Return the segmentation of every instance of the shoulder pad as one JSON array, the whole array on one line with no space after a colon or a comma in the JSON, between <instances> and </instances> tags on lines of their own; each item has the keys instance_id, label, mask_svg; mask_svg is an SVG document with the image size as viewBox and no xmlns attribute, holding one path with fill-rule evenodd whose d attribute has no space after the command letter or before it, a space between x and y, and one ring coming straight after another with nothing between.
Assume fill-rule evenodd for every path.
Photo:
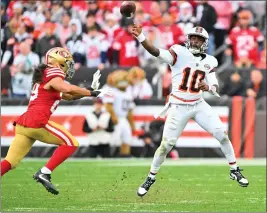
<instances>
[{"instance_id":1,"label":"shoulder pad","mask_svg":"<svg viewBox=\"0 0 267 213\"><path fill-rule=\"evenodd\" d=\"M217 67L218 66L218 62L216 58L213 56L206 54L207 60L208 63L211 67L210 71Z\"/></svg>"},{"instance_id":2,"label":"shoulder pad","mask_svg":"<svg viewBox=\"0 0 267 213\"><path fill-rule=\"evenodd\" d=\"M176 44L170 47L170 49L171 49L178 55L179 54L180 55L183 51L185 47L184 47L180 45Z\"/></svg>"}]
</instances>

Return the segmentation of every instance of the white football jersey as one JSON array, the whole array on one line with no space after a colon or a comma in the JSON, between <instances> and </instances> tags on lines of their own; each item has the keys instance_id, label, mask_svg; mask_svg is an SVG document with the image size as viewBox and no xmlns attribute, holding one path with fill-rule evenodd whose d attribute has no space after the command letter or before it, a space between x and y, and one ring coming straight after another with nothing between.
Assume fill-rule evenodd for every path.
<instances>
[{"instance_id":1,"label":"white football jersey","mask_svg":"<svg viewBox=\"0 0 267 213\"><path fill-rule=\"evenodd\" d=\"M196 57L190 52L187 48L180 45L173 45L170 49L176 53L177 57L176 63L175 61L173 65L170 65L172 77L172 90L171 94L174 94L169 99L171 103L184 103L189 104L195 102L191 100L197 100L202 98L202 91L198 87L198 83L202 80L207 83L210 84L208 77L214 68L218 66L218 63L216 58L210 55L206 54L202 54L202 56ZM193 102L184 102L178 99L189 100Z\"/></svg>"},{"instance_id":2,"label":"white football jersey","mask_svg":"<svg viewBox=\"0 0 267 213\"><path fill-rule=\"evenodd\" d=\"M105 103L109 103L113 104L114 111L118 118L126 118L128 114L129 110L134 108L134 105L133 98L130 93L126 91L124 92L116 88L112 88L112 96L104 96L103 102Z\"/></svg>"}]
</instances>

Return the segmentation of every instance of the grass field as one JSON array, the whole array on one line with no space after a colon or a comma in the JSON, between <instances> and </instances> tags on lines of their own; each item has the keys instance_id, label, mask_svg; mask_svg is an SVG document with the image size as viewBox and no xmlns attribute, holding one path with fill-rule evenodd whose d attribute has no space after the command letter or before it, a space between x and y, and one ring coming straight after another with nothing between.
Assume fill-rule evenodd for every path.
<instances>
[{"instance_id":1,"label":"grass field","mask_svg":"<svg viewBox=\"0 0 267 213\"><path fill-rule=\"evenodd\" d=\"M45 160L24 160L18 168L5 175L1 181L2 193L1 212L8 211L12 211L55 212L59 211L72 212L76 211L87 212L145 212L149 211L158 212L215 212L266 212L266 164L265 160L240 161L240 165L244 169L244 173L250 181L249 187L245 188L240 187L237 183L228 178L229 169L224 160L188 160L166 161L157 177L157 181L152 187L149 193L142 199L136 195L136 190L146 177L151 160L138 159L120 160L69 160L55 170L52 176L52 180L61 192L57 197L48 193L41 184L37 184L32 178L32 175L44 164Z\"/></svg>"}]
</instances>

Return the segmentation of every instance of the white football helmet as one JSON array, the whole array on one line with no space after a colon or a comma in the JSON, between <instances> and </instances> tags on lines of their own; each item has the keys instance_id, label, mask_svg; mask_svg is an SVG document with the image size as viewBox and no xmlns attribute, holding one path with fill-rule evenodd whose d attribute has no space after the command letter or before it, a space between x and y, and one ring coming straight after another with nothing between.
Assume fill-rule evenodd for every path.
<instances>
[{"instance_id":1,"label":"white football helmet","mask_svg":"<svg viewBox=\"0 0 267 213\"><path fill-rule=\"evenodd\" d=\"M208 48L208 44L209 36L207 32L203 27L198 27L198 26L193 28L187 33L186 38L185 46L189 49L189 51L193 54L204 53L207 48ZM200 48L196 49L196 48L191 47L190 41L190 37L193 35L196 35L201 37L205 39L204 43L202 44Z\"/></svg>"}]
</instances>

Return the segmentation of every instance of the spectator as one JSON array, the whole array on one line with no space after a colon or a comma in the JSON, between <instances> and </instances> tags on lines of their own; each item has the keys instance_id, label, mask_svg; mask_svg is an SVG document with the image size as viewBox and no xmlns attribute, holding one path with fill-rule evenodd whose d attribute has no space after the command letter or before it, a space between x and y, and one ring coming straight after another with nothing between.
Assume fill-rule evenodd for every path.
<instances>
[{"instance_id":1,"label":"spectator","mask_svg":"<svg viewBox=\"0 0 267 213\"><path fill-rule=\"evenodd\" d=\"M159 3L160 10L162 14L168 12L168 10L170 6L169 2L168 1L160 0Z\"/></svg>"},{"instance_id":2,"label":"spectator","mask_svg":"<svg viewBox=\"0 0 267 213\"><path fill-rule=\"evenodd\" d=\"M208 54L212 55L215 50L214 35L214 25L216 24L217 20L217 15L215 10L208 2L208 0L202 0L197 6L196 11L197 25L201 26L201 27L205 28L209 35Z\"/></svg>"},{"instance_id":3,"label":"spectator","mask_svg":"<svg viewBox=\"0 0 267 213\"><path fill-rule=\"evenodd\" d=\"M181 44L185 41L185 37L183 32L180 27L174 24L172 17L168 13L164 13L162 17L162 23L159 27L159 29L161 33L162 40L164 43L165 48L169 49L172 45L177 44Z\"/></svg>"},{"instance_id":4,"label":"spectator","mask_svg":"<svg viewBox=\"0 0 267 213\"><path fill-rule=\"evenodd\" d=\"M104 69L105 65L107 61L107 53L109 46L109 44L106 38L106 36L97 29L96 26L91 26L93 27L88 28L88 32L87 35L85 35L83 39L84 43L86 59L86 64L88 68L95 67L99 67L97 68L101 70Z\"/></svg>"},{"instance_id":5,"label":"spectator","mask_svg":"<svg viewBox=\"0 0 267 213\"><path fill-rule=\"evenodd\" d=\"M131 35L131 33L133 25L133 21L132 19L128 19L126 23L127 27L123 31L118 34L114 40L112 47L113 49L113 56L114 64L121 66L129 67L132 66L139 66L138 51L139 42Z\"/></svg>"},{"instance_id":6,"label":"spectator","mask_svg":"<svg viewBox=\"0 0 267 213\"><path fill-rule=\"evenodd\" d=\"M14 61L10 69L11 70L12 82L12 96L15 98L29 98L32 82L33 71L34 67L39 65L40 61L39 56L35 53L31 51L31 46L30 44L26 42L22 42L19 46L20 52L14 59Z\"/></svg>"},{"instance_id":7,"label":"spectator","mask_svg":"<svg viewBox=\"0 0 267 213\"><path fill-rule=\"evenodd\" d=\"M13 59L19 52L19 48L20 42L27 40L28 42L32 44L33 42L33 41L30 34L26 31L27 27L25 23L21 22L19 24L18 22L18 27L16 32L13 37L9 38L7 41L6 51L4 52L2 61L1 66L1 68L4 68L8 63L9 65L13 63Z\"/></svg>"},{"instance_id":8,"label":"spectator","mask_svg":"<svg viewBox=\"0 0 267 213\"><path fill-rule=\"evenodd\" d=\"M161 9L158 2L152 2L150 8L150 13L149 11L150 17L150 19L153 25L157 26L161 24L162 22L162 16Z\"/></svg>"},{"instance_id":9,"label":"spectator","mask_svg":"<svg viewBox=\"0 0 267 213\"><path fill-rule=\"evenodd\" d=\"M246 93L248 97L252 97L258 99L267 95L266 92L266 80L263 79L263 75L260 70L255 70L257 69L253 70L252 70L250 74L250 81L247 88Z\"/></svg>"},{"instance_id":10,"label":"spectator","mask_svg":"<svg viewBox=\"0 0 267 213\"><path fill-rule=\"evenodd\" d=\"M136 11L134 19L135 24L139 24L142 25L143 29L145 27L151 26L151 24L149 20L149 15L144 13L144 11L141 7L140 9Z\"/></svg>"},{"instance_id":11,"label":"spectator","mask_svg":"<svg viewBox=\"0 0 267 213\"><path fill-rule=\"evenodd\" d=\"M225 54L229 56L233 55L234 57L234 61L236 62L240 60L242 58L245 60L250 60L255 65L259 59L259 49L262 48L263 50L263 44L264 38L260 31L256 27L250 26L251 19L252 15L250 11L246 10L242 10L238 15L238 26L234 27L231 31L226 41L227 46L228 44L228 48L225 52Z\"/></svg>"},{"instance_id":12,"label":"spectator","mask_svg":"<svg viewBox=\"0 0 267 213\"><path fill-rule=\"evenodd\" d=\"M12 17L14 17L19 20L21 17L23 13L23 6L21 2L18 1L14 3L12 9Z\"/></svg>"},{"instance_id":13,"label":"spectator","mask_svg":"<svg viewBox=\"0 0 267 213\"><path fill-rule=\"evenodd\" d=\"M197 17L193 16L193 8L191 4L187 2L184 2L179 5L179 14L177 22L176 22L178 26L182 29L183 29L184 34L185 34L189 31L194 27L196 26L196 18Z\"/></svg>"},{"instance_id":14,"label":"spectator","mask_svg":"<svg viewBox=\"0 0 267 213\"><path fill-rule=\"evenodd\" d=\"M44 61L45 53L50 49L54 47L61 47L61 44L59 38L54 34L55 28L55 24L50 22L46 22L42 27L45 33L45 34L41 39L37 41L36 49L36 53L38 54L41 59L42 63Z\"/></svg>"},{"instance_id":15,"label":"spectator","mask_svg":"<svg viewBox=\"0 0 267 213\"><path fill-rule=\"evenodd\" d=\"M64 0L62 3L62 7L64 12L62 13L65 13L66 15L66 13L70 15L71 18L76 19L81 19L81 18L77 9L73 7L72 6L72 0Z\"/></svg>"},{"instance_id":16,"label":"spectator","mask_svg":"<svg viewBox=\"0 0 267 213\"><path fill-rule=\"evenodd\" d=\"M26 9L24 13L23 12L23 17L28 17L33 23L36 28L45 22L45 17L43 13L44 8L43 8L41 4L38 5L37 1L31 0L25 5Z\"/></svg>"},{"instance_id":17,"label":"spectator","mask_svg":"<svg viewBox=\"0 0 267 213\"><path fill-rule=\"evenodd\" d=\"M110 143L112 135L111 133L114 131L114 125L108 112L103 111L103 103L101 99L95 99L94 104L94 108L93 112L92 112L87 115L83 125L83 131L87 133L88 133L89 149L89 157L94 158L98 156L99 155L102 157L106 158L110 157Z\"/></svg>"},{"instance_id":18,"label":"spectator","mask_svg":"<svg viewBox=\"0 0 267 213\"><path fill-rule=\"evenodd\" d=\"M96 18L94 14L95 13L89 12L88 12L86 16L86 21L84 25L82 27L82 31L85 33L87 33L89 27L90 28L94 26L98 28L99 29L101 29L100 25L96 22Z\"/></svg>"},{"instance_id":19,"label":"spectator","mask_svg":"<svg viewBox=\"0 0 267 213\"><path fill-rule=\"evenodd\" d=\"M63 8L61 6L61 1L59 0L52 0L51 11L52 17L51 15L51 20L52 22L56 22L57 23L61 21L62 14L63 12Z\"/></svg>"},{"instance_id":20,"label":"spectator","mask_svg":"<svg viewBox=\"0 0 267 213\"><path fill-rule=\"evenodd\" d=\"M55 30L55 35L59 38L62 46L65 46L66 41L71 35L71 27L70 29L69 24L71 19L71 15L70 12L68 12L64 11L62 15L61 23L57 25L56 32Z\"/></svg>"},{"instance_id":21,"label":"spectator","mask_svg":"<svg viewBox=\"0 0 267 213\"><path fill-rule=\"evenodd\" d=\"M112 44L114 40L114 39L123 29L120 27L118 18L115 14L111 13L106 13L105 18L105 23L102 30L103 33L106 34L108 43L108 48L109 46L108 53L108 57L107 55L110 64L113 64L113 60L112 56L113 56L112 48Z\"/></svg>"},{"instance_id":22,"label":"spectator","mask_svg":"<svg viewBox=\"0 0 267 213\"><path fill-rule=\"evenodd\" d=\"M131 87L130 85L127 89L127 90L131 95L133 98L134 99L141 99L141 100L145 99L149 99L152 97L153 93L153 91L151 86L147 81L145 72L142 68L138 67L133 67L127 72L129 73L128 76Z\"/></svg>"},{"instance_id":23,"label":"spectator","mask_svg":"<svg viewBox=\"0 0 267 213\"><path fill-rule=\"evenodd\" d=\"M245 96L246 84L246 79L242 78L240 74L236 71L230 75L228 75L228 77L224 83L224 84L220 92L222 95L226 95L231 97L234 96Z\"/></svg>"},{"instance_id":24,"label":"spectator","mask_svg":"<svg viewBox=\"0 0 267 213\"><path fill-rule=\"evenodd\" d=\"M232 3L231 5L230 1L209 1L209 4L215 8L217 15L217 21L214 27L215 28L214 32L215 40L215 45L216 49L223 45L228 32L230 28L232 15L233 11L232 10ZM220 65L223 56L223 52L216 57ZM223 9L221 8L226 8L228 9Z\"/></svg>"},{"instance_id":25,"label":"spectator","mask_svg":"<svg viewBox=\"0 0 267 213\"><path fill-rule=\"evenodd\" d=\"M80 20L76 19L72 19L69 24L69 28L71 29L71 36L68 38L67 39L65 44L73 56L73 57L75 64L75 68L79 70L80 66L85 64L85 48L83 40L81 24Z\"/></svg>"}]
</instances>

